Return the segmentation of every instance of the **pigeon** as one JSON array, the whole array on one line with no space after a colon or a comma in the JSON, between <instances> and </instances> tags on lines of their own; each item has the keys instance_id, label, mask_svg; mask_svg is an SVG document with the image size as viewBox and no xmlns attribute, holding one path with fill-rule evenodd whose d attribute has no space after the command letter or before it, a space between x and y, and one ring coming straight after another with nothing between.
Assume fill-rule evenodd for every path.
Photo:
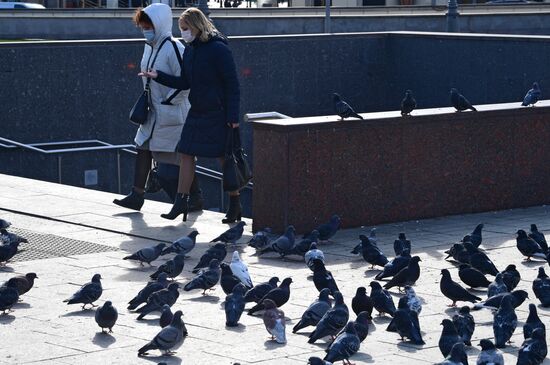
<instances>
[{"instance_id":1,"label":"pigeon","mask_svg":"<svg viewBox=\"0 0 550 365\"><path fill-rule=\"evenodd\" d=\"M448 356L452 348L455 343L462 343L461 339L453 323L450 319L443 319L441 323L443 327L441 335L438 344L440 350L444 357Z\"/></svg>"},{"instance_id":2,"label":"pigeon","mask_svg":"<svg viewBox=\"0 0 550 365\"><path fill-rule=\"evenodd\" d=\"M451 102L452 106L456 109L457 112L461 112L469 109L473 111L477 111L477 109L471 105L469 101L461 94L460 94L456 88L452 88L450 92L451 98Z\"/></svg>"},{"instance_id":3,"label":"pigeon","mask_svg":"<svg viewBox=\"0 0 550 365\"><path fill-rule=\"evenodd\" d=\"M220 284L225 294L227 295L231 294L234 288L237 284L241 283L240 279L234 275L229 265L223 262L220 265L221 272L220 279Z\"/></svg>"},{"instance_id":4,"label":"pigeon","mask_svg":"<svg viewBox=\"0 0 550 365\"><path fill-rule=\"evenodd\" d=\"M530 232L528 236L537 242L543 251L547 254L548 254L548 245L545 238L544 234L538 231L536 224L531 224L530 228Z\"/></svg>"},{"instance_id":5,"label":"pigeon","mask_svg":"<svg viewBox=\"0 0 550 365\"><path fill-rule=\"evenodd\" d=\"M255 233L248 243L248 246L252 247L258 250L268 246L269 245L272 238L272 229L268 227L265 228Z\"/></svg>"},{"instance_id":6,"label":"pigeon","mask_svg":"<svg viewBox=\"0 0 550 365\"><path fill-rule=\"evenodd\" d=\"M233 289L232 293L227 296L224 303L224 307L226 318L226 327L237 327L240 318L245 308L245 303L244 296L246 288L242 283L238 283Z\"/></svg>"},{"instance_id":7,"label":"pigeon","mask_svg":"<svg viewBox=\"0 0 550 365\"><path fill-rule=\"evenodd\" d=\"M499 271L485 253L481 252L478 248L474 247L471 242L466 241L463 244L465 248L469 255L469 264L484 274L488 274L493 276L497 275Z\"/></svg>"},{"instance_id":8,"label":"pigeon","mask_svg":"<svg viewBox=\"0 0 550 365\"><path fill-rule=\"evenodd\" d=\"M344 361L349 363L349 358L358 352L361 342L358 336L353 322L348 322L345 326L344 330L329 346L326 350L327 354L324 359L325 360L333 363L337 361Z\"/></svg>"},{"instance_id":9,"label":"pigeon","mask_svg":"<svg viewBox=\"0 0 550 365\"><path fill-rule=\"evenodd\" d=\"M212 259L216 259L220 262L223 262L227 254L226 246L222 243L218 243L208 249L201 257L197 265L193 268L192 273L198 273L202 269L208 267Z\"/></svg>"},{"instance_id":10,"label":"pigeon","mask_svg":"<svg viewBox=\"0 0 550 365\"><path fill-rule=\"evenodd\" d=\"M354 117L362 120L364 118L363 117L356 113L351 106L341 99L340 95L336 93L333 93L333 97L334 107L335 113L343 120L347 118Z\"/></svg>"},{"instance_id":11,"label":"pigeon","mask_svg":"<svg viewBox=\"0 0 550 365\"><path fill-rule=\"evenodd\" d=\"M356 331L356 333L361 343L365 340L368 335L369 331L369 324L371 319L369 314L366 312L360 312L355 321L351 321ZM345 326L336 336L336 338L342 334L345 330Z\"/></svg>"},{"instance_id":12,"label":"pigeon","mask_svg":"<svg viewBox=\"0 0 550 365\"><path fill-rule=\"evenodd\" d=\"M246 303L251 302L256 302L260 301L269 291L277 287L279 281L279 277L272 277L268 282L259 284L248 290L245 294L244 299Z\"/></svg>"},{"instance_id":13,"label":"pigeon","mask_svg":"<svg viewBox=\"0 0 550 365\"><path fill-rule=\"evenodd\" d=\"M136 309L140 304L145 303L150 295L155 292L166 288L168 284L167 277L167 273L161 272L156 281L149 282L134 298L129 301L127 309L132 310Z\"/></svg>"},{"instance_id":14,"label":"pigeon","mask_svg":"<svg viewBox=\"0 0 550 365\"><path fill-rule=\"evenodd\" d=\"M270 299L279 307L283 306L290 298L290 285L292 282L292 278L285 278L278 287L271 290L259 301L256 305L249 309L248 315L252 315L257 312L265 309L264 303L265 299Z\"/></svg>"},{"instance_id":15,"label":"pigeon","mask_svg":"<svg viewBox=\"0 0 550 365\"><path fill-rule=\"evenodd\" d=\"M155 246L143 248L136 252L123 258L125 260L134 260L139 262L142 267L144 262L151 266L151 262L156 260L160 255L163 251L164 247L166 246L165 243L160 243Z\"/></svg>"},{"instance_id":16,"label":"pigeon","mask_svg":"<svg viewBox=\"0 0 550 365\"><path fill-rule=\"evenodd\" d=\"M484 287L488 287L491 283L485 276L483 273L467 264L460 264L458 274L463 283L467 285L472 288Z\"/></svg>"},{"instance_id":17,"label":"pigeon","mask_svg":"<svg viewBox=\"0 0 550 365\"><path fill-rule=\"evenodd\" d=\"M19 242L11 242L11 243L4 245L0 245L0 265L2 265L2 263L6 263L12 258L13 258L18 251Z\"/></svg>"},{"instance_id":18,"label":"pigeon","mask_svg":"<svg viewBox=\"0 0 550 365\"><path fill-rule=\"evenodd\" d=\"M349 311L347 306L344 302L342 294L338 291L334 293L335 303L333 307L325 313L318 323L314 331L309 336L308 343L313 344L318 340L326 336L334 336L346 325L349 319Z\"/></svg>"},{"instance_id":19,"label":"pigeon","mask_svg":"<svg viewBox=\"0 0 550 365\"><path fill-rule=\"evenodd\" d=\"M164 303L161 309L161 315L159 319L159 324L161 328L167 327L172 321L174 314L172 313L170 305Z\"/></svg>"},{"instance_id":20,"label":"pigeon","mask_svg":"<svg viewBox=\"0 0 550 365\"><path fill-rule=\"evenodd\" d=\"M308 360L308 365L333 365L333 364L318 357L310 357Z\"/></svg>"},{"instance_id":21,"label":"pigeon","mask_svg":"<svg viewBox=\"0 0 550 365\"><path fill-rule=\"evenodd\" d=\"M339 291L338 287L332 274L330 271L326 270L325 266L321 260L313 260L313 280L314 284L318 291L320 291L325 288L329 289L332 295L337 291Z\"/></svg>"},{"instance_id":22,"label":"pigeon","mask_svg":"<svg viewBox=\"0 0 550 365\"><path fill-rule=\"evenodd\" d=\"M261 254L268 252L274 252L278 253L282 257L292 254L292 250L294 246L295 242L295 230L294 226L290 225L286 228L285 233L276 239L271 242L271 244L258 253Z\"/></svg>"},{"instance_id":23,"label":"pigeon","mask_svg":"<svg viewBox=\"0 0 550 365\"><path fill-rule=\"evenodd\" d=\"M324 253L320 250L317 248L317 244L315 242L311 243L310 248L306 253L304 256L304 260L306 264L310 269L311 271L315 271L314 270L313 260L319 260L324 263Z\"/></svg>"},{"instance_id":24,"label":"pigeon","mask_svg":"<svg viewBox=\"0 0 550 365\"><path fill-rule=\"evenodd\" d=\"M541 258L546 260L546 256L542 249L537 242L533 239L527 236L526 232L523 230L518 230L517 232L516 245L518 249L523 255L527 257L526 261L530 261L533 256Z\"/></svg>"},{"instance_id":25,"label":"pigeon","mask_svg":"<svg viewBox=\"0 0 550 365\"><path fill-rule=\"evenodd\" d=\"M177 283L170 283L166 289L163 289L153 293L149 296L145 305L137 309L136 312L141 314L136 319L141 320L147 315L154 311L161 311L164 304L171 306L176 302L179 296L179 290L178 292L179 284Z\"/></svg>"},{"instance_id":26,"label":"pigeon","mask_svg":"<svg viewBox=\"0 0 550 365\"><path fill-rule=\"evenodd\" d=\"M358 287L355 296L353 297L351 306L353 311L357 315L362 312L367 312L369 317L372 318L372 313L374 306L372 299L366 294L366 287Z\"/></svg>"},{"instance_id":27,"label":"pigeon","mask_svg":"<svg viewBox=\"0 0 550 365\"><path fill-rule=\"evenodd\" d=\"M519 283L521 279L520 272L516 269L516 265L511 264L507 266L505 270L501 272L503 281L506 286L508 291L510 291L514 290Z\"/></svg>"},{"instance_id":28,"label":"pigeon","mask_svg":"<svg viewBox=\"0 0 550 365\"><path fill-rule=\"evenodd\" d=\"M543 363L546 357L548 351L547 346L545 334L541 329L535 329L532 334L532 336L524 341L519 351L518 356L517 365L538 365Z\"/></svg>"},{"instance_id":29,"label":"pigeon","mask_svg":"<svg viewBox=\"0 0 550 365\"><path fill-rule=\"evenodd\" d=\"M165 255L171 253L181 254L186 255L195 247L196 241L196 236L199 235L199 231L194 230L187 235L179 238L175 241L168 247L162 251L161 255Z\"/></svg>"},{"instance_id":30,"label":"pigeon","mask_svg":"<svg viewBox=\"0 0 550 365\"><path fill-rule=\"evenodd\" d=\"M410 116L410 114L416 107L417 106L416 101L412 95L412 91L410 90L406 90L405 95L405 96L401 102L401 115L404 116Z\"/></svg>"},{"instance_id":31,"label":"pigeon","mask_svg":"<svg viewBox=\"0 0 550 365\"><path fill-rule=\"evenodd\" d=\"M92 277L91 282L85 284L70 298L63 301L69 304L83 304L82 309L85 309L86 305L89 304L93 307L97 307L92 303L96 301L101 297L103 291L101 283L101 274L96 274Z\"/></svg>"},{"instance_id":32,"label":"pigeon","mask_svg":"<svg viewBox=\"0 0 550 365\"><path fill-rule=\"evenodd\" d=\"M411 258L409 249L405 249L391 261L384 265L383 271L377 274L374 279L377 280L381 280L385 278L392 277L398 273L401 270L408 266L410 260Z\"/></svg>"},{"instance_id":33,"label":"pigeon","mask_svg":"<svg viewBox=\"0 0 550 365\"><path fill-rule=\"evenodd\" d=\"M410 261L407 267L398 272L389 282L384 285L384 289L389 289L396 286L399 288L406 286L411 286L415 284L418 279L420 275L420 271L419 262L421 259L417 256L413 256Z\"/></svg>"},{"instance_id":34,"label":"pigeon","mask_svg":"<svg viewBox=\"0 0 550 365\"><path fill-rule=\"evenodd\" d=\"M319 241L327 241L334 236L339 229L341 222L341 218L335 214L330 218L329 222L319 225L316 229L319 233ZM308 238L311 234L311 232L304 234L303 238Z\"/></svg>"},{"instance_id":35,"label":"pigeon","mask_svg":"<svg viewBox=\"0 0 550 365\"><path fill-rule=\"evenodd\" d=\"M183 271L184 265L184 260L185 256L182 254L178 254L172 259L159 266L156 271L149 276L153 279L157 279L160 273L166 273L167 277L172 278L172 279L178 276Z\"/></svg>"},{"instance_id":36,"label":"pigeon","mask_svg":"<svg viewBox=\"0 0 550 365\"><path fill-rule=\"evenodd\" d=\"M399 233L398 237L399 238L394 241L393 249L394 248L395 255L398 256L402 254L404 250L408 250L410 256L411 248L411 244L410 240L407 239L405 233Z\"/></svg>"},{"instance_id":37,"label":"pigeon","mask_svg":"<svg viewBox=\"0 0 550 365\"><path fill-rule=\"evenodd\" d=\"M242 237L244 230L244 226L247 224L243 221L239 221L235 226L227 230L219 236L212 240L211 243L218 242L224 242L225 244L232 243L234 246L238 240Z\"/></svg>"},{"instance_id":38,"label":"pigeon","mask_svg":"<svg viewBox=\"0 0 550 365\"><path fill-rule=\"evenodd\" d=\"M504 274L500 273L495 276L495 281L491 283L488 287L488 291L487 294L488 298L504 293L508 293L508 289L506 285L503 280L503 275Z\"/></svg>"},{"instance_id":39,"label":"pigeon","mask_svg":"<svg viewBox=\"0 0 550 365\"><path fill-rule=\"evenodd\" d=\"M379 283L375 281L370 282L371 291L370 298L372 299L374 308L379 312L379 315L382 315L386 313L393 317L396 310L393 300L391 296L387 290L383 289Z\"/></svg>"},{"instance_id":40,"label":"pigeon","mask_svg":"<svg viewBox=\"0 0 550 365\"><path fill-rule=\"evenodd\" d=\"M513 305L515 309L522 304L528 297L528 293L523 290L516 290L510 293L502 293L495 296L489 298L485 301L481 303L474 305L474 309L488 308L490 309L497 310L500 306L503 299L506 295L511 294L514 298Z\"/></svg>"},{"instance_id":41,"label":"pigeon","mask_svg":"<svg viewBox=\"0 0 550 365\"><path fill-rule=\"evenodd\" d=\"M478 224L470 235L469 234L470 241L475 247L479 247L481 245L482 241L482 229L484 228L484 224Z\"/></svg>"},{"instance_id":42,"label":"pigeon","mask_svg":"<svg viewBox=\"0 0 550 365\"><path fill-rule=\"evenodd\" d=\"M173 354L173 350L175 350L181 346L188 334L187 330L184 323L181 318L182 316L182 311L178 310L175 313L172 321L169 326L162 328L160 332L153 338L153 340L138 350L138 356L142 356L147 355L147 351L157 349L164 353L164 355L169 355Z\"/></svg>"},{"instance_id":43,"label":"pigeon","mask_svg":"<svg viewBox=\"0 0 550 365\"><path fill-rule=\"evenodd\" d=\"M536 279L533 281L532 288L533 291L543 307L550 307L550 279L545 272L543 267L539 267L538 275Z\"/></svg>"},{"instance_id":44,"label":"pigeon","mask_svg":"<svg viewBox=\"0 0 550 365\"><path fill-rule=\"evenodd\" d=\"M468 291L452 280L450 273L447 269L442 269L441 272L442 278L440 282L440 289L444 296L452 300L452 304L449 306L455 307L457 301L466 301L474 303L481 300L480 298L468 292ZM448 356L445 353L444 356ZM450 345L449 350L450 352Z\"/></svg>"},{"instance_id":45,"label":"pigeon","mask_svg":"<svg viewBox=\"0 0 550 365\"><path fill-rule=\"evenodd\" d=\"M102 330L103 334L107 328L110 334L113 332L112 329L116 322L118 318L118 313L115 307L113 307L111 301L106 301L103 305L98 307L95 313L95 321Z\"/></svg>"},{"instance_id":46,"label":"pigeon","mask_svg":"<svg viewBox=\"0 0 550 365\"><path fill-rule=\"evenodd\" d=\"M537 82L534 82L531 89L529 90L525 96L521 105L524 106L534 106L539 100L541 96L541 91Z\"/></svg>"},{"instance_id":47,"label":"pigeon","mask_svg":"<svg viewBox=\"0 0 550 365\"><path fill-rule=\"evenodd\" d=\"M263 315L263 320L265 327L268 332L277 343L282 344L286 344L286 340L285 325L286 325L284 312L278 308L274 301L270 299L266 299L263 301L265 308Z\"/></svg>"},{"instance_id":48,"label":"pigeon","mask_svg":"<svg viewBox=\"0 0 550 365\"><path fill-rule=\"evenodd\" d=\"M510 294L506 294L502 300L500 307L494 315L493 320L493 330L495 341L496 348L504 348L506 344L511 338L517 326L517 316L514 309L514 297Z\"/></svg>"},{"instance_id":49,"label":"pigeon","mask_svg":"<svg viewBox=\"0 0 550 365\"><path fill-rule=\"evenodd\" d=\"M17 286L16 282L7 282L4 286L0 287L0 309L5 315L7 311L10 311L12 306L17 303L19 299L19 295L17 290Z\"/></svg>"},{"instance_id":50,"label":"pigeon","mask_svg":"<svg viewBox=\"0 0 550 365\"><path fill-rule=\"evenodd\" d=\"M476 365L504 365L504 361L503 356L501 351L497 349L492 341L487 339L482 339L479 344L481 351L477 359Z\"/></svg>"},{"instance_id":51,"label":"pigeon","mask_svg":"<svg viewBox=\"0 0 550 365\"><path fill-rule=\"evenodd\" d=\"M474 318L470 313L470 309L468 306L464 306L459 309L458 315L457 313L452 317L452 321L461 340L466 346L471 346L471 338L475 329L475 322Z\"/></svg>"},{"instance_id":52,"label":"pigeon","mask_svg":"<svg viewBox=\"0 0 550 365\"><path fill-rule=\"evenodd\" d=\"M465 349L465 347L463 343L458 342L453 345L449 354L444 361L437 364L438 365L468 365L467 356Z\"/></svg>"},{"instance_id":53,"label":"pigeon","mask_svg":"<svg viewBox=\"0 0 550 365\"><path fill-rule=\"evenodd\" d=\"M446 255L448 256L444 258L446 259L450 258L452 257L454 261L461 263L464 263L469 264L470 262L470 256L467 251L463 244L459 243L454 243L449 250L445 251Z\"/></svg>"},{"instance_id":54,"label":"pigeon","mask_svg":"<svg viewBox=\"0 0 550 365\"><path fill-rule=\"evenodd\" d=\"M8 221L3 219L0 219L0 229L4 229L4 230L10 227L11 225L12 224Z\"/></svg>"},{"instance_id":55,"label":"pigeon","mask_svg":"<svg viewBox=\"0 0 550 365\"><path fill-rule=\"evenodd\" d=\"M304 258L311 248L311 244L318 244L319 232L315 230L310 233L309 237L303 238L295 244L291 251L292 254L300 256ZM322 251L318 250L321 254L322 254Z\"/></svg>"},{"instance_id":56,"label":"pigeon","mask_svg":"<svg viewBox=\"0 0 550 365\"><path fill-rule=\"evenodd\" d=\"M358 246L350 253L357 254L361 252L364 259L367 263L372 264L371 268L374 268L375 265L384 267L388 262L387 258L376 245L371 242L368 237L364 235L360 235L359 238L361 241L360 243L361 251L357 250Z\"/></svg>"},{"instance_id":57,"label":"pigeon","mask_svg":"<svg viewBox=\"0 0 550 365\"><path fill-rule=\"evenodd\" d=\"M4 245L9 245L13 243L28 243L27 239L14 233L9 232L5 229L0 229L0 242L3 242Z\"/></svg>"},{"instance_id":58,"label":"pigeon","mask_svg":"<svg viewBox=\"0 0 550 365\"><path fill-rule=\"evenodd\" d=\"M235 276L239 278L242 283L249 289L253 287L253 283L249 274L248 269L245 263L241 260L237 251L234 251L230 265L231 270Z\"/></svg>"},{"instance_id":59,"label":"pigeon","mask_svg":"<svg viewBox=\"0 0 550 365\"><path fill-rule=\"evenodd\" d=\"M293 328L292 332L295 333L299 330L309 326L316 326L320 320L331 307L331 302L329 296L330 292L331 291L327 288L321 290L319 296L306 310L302 315L300 320L298 322Z\"/></svg>"},{"instance_id":60,"label":"pigeon","mask_svg":"<svg viewBox=\"0 0 550 365\"><path fill-rule=\"evenodd\" d=\"M26 275L22 276L16 276L9 279L4 285L5 285L9 282L14 282L19 296L20 296L28 292L33 287L34 283L34 280L39 277L37 277L36 273L27 273Z\"/></svg>"},{"instance_id":61,"label":"pigeon","mask_svg":"<svg viewBox=\"0 0 550 365\"><path fill-rule=\"evenodd\" d=\"M420 314L422 309L422 303L421 299L417 296L413 288L409 286L405 286L405 292L409 309L417 313L418 314Z\"/></svg>"},{"instance_id":62,"label":"pigeon","mask_svg":"<svg viewBox=\"0 0 550 365\"><path fill-rule=\"evenodd\" d=\"M412 343L420 345L425 344L422 338L419 325L418 314L409 308L406 296L399 299L398 308L395 312L393 317L386 330L390 332L397 332L401 337L402 342L406 336Z\"/></svg>"},{"instance_id":63,"label":"pigeon","mask_svg":"<svg viewBox=\"0 0 550 365\"><path fill-rule=\"evenodd\" d=\"M202 295L206 295L206 290L213 288L217 284L220 279L221 275L220 264L217 259L212 259L210 263L208 268L201 271L197 274L197 276L184 286L184 291L190 291L196 289L202 289L203 291Z\"/></svg>"},{"instance_id":64,"label":"pigeon","mask_svg":"<svg viewBox=\"0 0 550 365\"><path fill-rule=\"evenodd\" d=\"M538 328L542 329L544 334L546 334L546 328L544 324L539 317L537 312L536 305L530 302L529 307L529 314L527 319L523 327L524 339L530 338L534 330Z\"/></svg>"}]
</instances>

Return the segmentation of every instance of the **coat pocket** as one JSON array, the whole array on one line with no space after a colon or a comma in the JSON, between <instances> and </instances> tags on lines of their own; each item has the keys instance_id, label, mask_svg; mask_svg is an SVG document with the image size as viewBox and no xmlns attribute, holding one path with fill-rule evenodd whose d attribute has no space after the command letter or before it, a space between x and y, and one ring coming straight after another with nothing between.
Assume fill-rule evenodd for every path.
<instances>
[{"instance_id":1,"label":"coat pocket","mask_svg":"<svg viewBox=\"0 0 550 365\"><path fill-rule=\"evenodd\" d=\"M166 126L170 126L183 125L185 121L185 115L184 110L185 106L184 104L174 105L166 105L160 104L155 106L156 117L157 119L155 128Z\"/></svg>"}]
</instances>

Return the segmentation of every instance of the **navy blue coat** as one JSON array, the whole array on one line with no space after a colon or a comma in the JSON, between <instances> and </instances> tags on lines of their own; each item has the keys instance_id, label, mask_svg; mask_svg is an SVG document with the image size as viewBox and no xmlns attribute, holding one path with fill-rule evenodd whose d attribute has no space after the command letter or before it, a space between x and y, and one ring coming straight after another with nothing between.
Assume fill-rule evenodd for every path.
<instances>
[{"instance_id":1,"label":"navy blue coat","mask_svg":"<svg viewBox=\"0 0 550 365\"><path fill-rule=\"evenodd\" d=\"M168 74L158 71L158 77L154 80L164 85L179 89L190 89L189 98L191 106L177 148L178 152L201 157L219 157L224 156L228 129L227 123L239 123L239 114L240 92L236 68L232 54L227 44L227 40L222 36L213 36L209 41L201 42L198 38L186 47L183 57L182 75L177 76Z\"/></svg>"}]
</instances>

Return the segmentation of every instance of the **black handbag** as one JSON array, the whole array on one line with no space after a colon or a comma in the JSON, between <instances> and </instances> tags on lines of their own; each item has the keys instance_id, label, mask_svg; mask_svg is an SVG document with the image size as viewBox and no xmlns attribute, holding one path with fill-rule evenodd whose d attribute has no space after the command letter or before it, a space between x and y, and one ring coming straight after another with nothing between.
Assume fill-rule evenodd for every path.
<instances>
[{"instance_id":1,"label":"black handbag","mask_svg":"<svg viewBox=\"0 0 550 365\"><path fill-rule=\"evenodd\" d=\"M234 191L239 190L246 186L252 178L252 172L246 157L247 157L241 145L239 130L238 128L232 128L228 132L225 157L223 168L223 187L224 191Z\"/></svg>"}]
</instances>

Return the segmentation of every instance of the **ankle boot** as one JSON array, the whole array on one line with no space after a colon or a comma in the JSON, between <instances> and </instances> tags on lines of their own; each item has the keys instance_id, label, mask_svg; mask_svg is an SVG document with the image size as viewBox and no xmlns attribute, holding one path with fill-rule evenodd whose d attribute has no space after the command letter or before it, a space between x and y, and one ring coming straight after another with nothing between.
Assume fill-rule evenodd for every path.
<instances>
[{"instance_id":1,"label":"ankle boot","mask_svg":"<svg viewBox=\"0 0 550 365\"><path fill-rule=\"evenodd\" d=\"M240 221L241 219L242 212L242 207L240 203L240 197L241 196L238 195L234 196L230 196L229 206L228 210L224 219L222 219L222 223L232 223L236 221Z\"/></svg>"},{"instance_id":2,"label":"ankle boot","mask_svg":"<svg viewBox=\"0 0 550 365\"><path fill-rule=\"evenodd\" d=\"M203 201L202 192L200 188L197 174L195 174L194 178L190 187L189 208L189 212L200 211L203 209Z\"/></svg>"},{"instance_id":3,"label":"ankle boot","mask_svg":"<svg viewBox=\"0 0 550 365\"><path fill-rule=\"evenodd\" d=\"M186 221L189 208L188 206L189 200L189 195L185 194L177 193L174 203L169 213L165 214L161 214L162 218L173 220L183 213L183 221Z\"/></svg>"},{"instance_id":4,"label":"ankle boot","mask_svg":"<svg viewBox=\"0 0 550 365\"><path fill-rule=\"evenodd\" d=\"M114 198L113 203L122 207L139 211L143 205L144 203L144 195L145 194L136 192L134 188L132 188L132 191L127 196L122 199L115 199Z\"/></svg>"}]
</instances>

